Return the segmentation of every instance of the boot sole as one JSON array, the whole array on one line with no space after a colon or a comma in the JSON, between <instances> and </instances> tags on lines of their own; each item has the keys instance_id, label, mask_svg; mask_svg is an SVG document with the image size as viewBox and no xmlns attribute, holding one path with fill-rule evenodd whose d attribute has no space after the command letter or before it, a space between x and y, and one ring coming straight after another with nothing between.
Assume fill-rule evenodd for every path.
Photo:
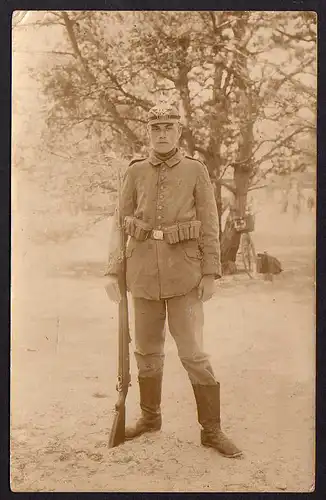
<instances>
[{"instance_id":1,"label":"boot sole","mask_svg":"<svg viewBox=\"0 0 326 500\"><path fill-rule=\"evenodd\" d=\"M156 429L149 429L134 436L130 437L125 436L125 440L128 441L130 441L135 439L145 434L157 432L161 430L160 428Z\"/></svg>"},{"instance_id":2,"label":"boot sole","mask_svg":"<svg viewBox=\"0 0 326 500\"><path fill-rule=\"evenodd\" d=\"M221 456L228 458L238 458L243 457L243 452L241 451L235 453L231 455L230 454L226 454L217 449L216 447L211 445L207 443L205 443L201 442L202 446L209 447L219 452Z\"/></svg>"}]
</instances>

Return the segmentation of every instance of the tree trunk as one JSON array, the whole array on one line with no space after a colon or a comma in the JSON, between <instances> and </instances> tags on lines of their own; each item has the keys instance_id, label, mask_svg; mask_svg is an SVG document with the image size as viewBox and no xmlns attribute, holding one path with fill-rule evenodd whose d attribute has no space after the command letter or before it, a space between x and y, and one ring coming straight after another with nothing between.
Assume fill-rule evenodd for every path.
<instances>
[{"instance_id":1,"label":"tree trunk","mask_svg":"<svg viewBox=\"0 0 326 500\"><path fill-rule=\"evenodd\" d=\"M226 221L226 222L221 241L221 260L223 268L223 273L228 274L232 271L232 267L234 270L234 266L230 266L230 263L235 263L240 241L240 233L234 230L234 226L232 221L232 217L230 213Z\"/></svg>"},{"instance_id":2,"label":"tree trunk","mask_svg":"<svg viewBox=\"0 0 326 500\"><path fill-rule=\"evenodd\" d=\"M235 230L232 220L235 217L244 217L246 209L247 200L247 196L250 180L250 163L244 162L243 164L239 164L234 168L235 196L235 201L234 206L230 208L230 213L227 219L221 240L221 259L225 269L232 268L236 270L235 262L240 243L240 233ZM246 147L242 148L238 148L242 158L249 149L251 150L251 142L246 142ZM252 125L248 123L248 129L242 138L248 139L247 135L252 132ZM231 262L235 265L230 265Z\"/></svg>"},{"instance_id":3,"label":"tree trunk","mask_svg":"<svg viewBox=\"0 0 326 500\"><path fill-rule=\"evenodd\" d=\"M223 209L222 202L221 189L221 185L218 183L214 183L214 192L218 215L219 229L219 239L221 244L222 236L222 226L221 228L222 221L221 223Z\"/></svg>"},{"instance_id":4,"label":"tree trunk","mask_svg":"<svg viewBox=\"0 0 326 500\"><path fill-rule=\"evenodd\" d=\"M218 215L219 229L220 227L219 235L220 243L222 236L221 224L222 212L222 202L221 187L220 183L216 182L220 175L220 164L219 157L216 153L213 157L213 155L208 156L206 162L207 167L214 189L214 193L217 209Z\"/></svg>"},{"instance_id":5,"label":"tree trunk","mask_svg":"<svg viewBox=\"0 0 326 500\"><path fill-rule=\"evenodd\" d=\"M234 228L232 221L232 217L244 217L246 209L247 197L252 167L253 132L254 118L253 120L254 111L253 98L250 87L247 83L250 79L249 71L247 67L247 61L243 52L239 49L236 56L237 65L240 69L239 74L236 78L237 82L239 100L239 104L237 112L241 124L240 129L240 137L238 145L237 161L234 164L235 204L232 208L224 231L222 236L221 249L221 253L222 265L226 268L230 268L230 262L234 270L236 268L235 263L241 236ZM246 33L246 20L249 13L241 13L233 28L235 36L240 48L242 48L242 43Z\"/></svg>"}]
</instances>

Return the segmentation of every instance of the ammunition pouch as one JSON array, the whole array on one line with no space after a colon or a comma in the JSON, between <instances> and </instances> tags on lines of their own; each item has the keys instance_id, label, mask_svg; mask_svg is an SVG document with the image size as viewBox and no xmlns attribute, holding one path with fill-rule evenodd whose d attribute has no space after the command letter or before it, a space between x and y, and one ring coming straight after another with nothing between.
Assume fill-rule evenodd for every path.
<instances>
[{"instance_id":1,"label":"ammunition pouch","mask_svg":"<svg viewBox=\"0 0 326 500\"><path fill-rule=\"evenodd\" d=\"M136 240L140 241L144 241L149 237L151 230L152 229L150 225L140 220L135 217L127 216L124 221L125 229L126 233L130 236L135 238Z\"/></svg>"},{"instance_id":2,"label":"ammunition pouch","mask_svg":"<svg viewBox=\"0 0 326 500\"><path fill-rule=\"evenodd\" d=\"M178 223L178 241L182 242L187 240L198 239L200 235L200 231L201 223L200 221L188 221L186 222L182 222Z\"/></svg>"},{"instance_id":3,"label":"ammunition pouch","mask_svg":"<svg viewBox=\"0 0 326 500\"><path fill-rule=\"evenodd\" d=\"M148 224L135 217L127 216L125 219L125 230L128 235L139 241L144 241L148 238L159 239L163 239L170 244L175 244L183 241L200 239L200 232L201 222L196 220L192 221L179 222L171 226L163 228L162 231L153 231L153 228ZM161 238L155 237L155 233L159 233L163 233Z\"/></svg>"},{"instance_id":4,"label":"ammunition pouch","mask_svg":"<svg viewBox=\"0 0 326 500\"><path fill-rule=\"evenodd\" d=\"M174 244L179 242L179 238L178 225L176 224L169 227L164 230L164 239L170 244Z\"/></svg>"}]
</instances>

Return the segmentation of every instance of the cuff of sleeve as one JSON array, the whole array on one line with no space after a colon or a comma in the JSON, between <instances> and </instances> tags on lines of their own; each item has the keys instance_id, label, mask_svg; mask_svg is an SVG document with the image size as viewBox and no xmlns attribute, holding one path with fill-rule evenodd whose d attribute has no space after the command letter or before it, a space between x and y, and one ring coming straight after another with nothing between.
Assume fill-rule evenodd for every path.
<instances>
[{"instance_id":1,"label":"cuff of sleeve","mask_svg":"<svg viewBox=\"0 0 326 500\"><path fill-rule=\"evenodd\" d=\"M212 257L213 258L206 259L203 261L202 270L202 274L205 275L213 275L215 279L218 279L222 277L222 273L221 264L218 258Z\"/></svg>"},{"instance_id":2,"label":"cuff of sleeve","mask_svg":"<svg viewBox=\"0 0 326 500\"><path fill-rule=\"evenodd\" d=\"M203 276L211 276L214 280L221 279L222 277L222 275L216 273L214 274L211 273L209 274L204 273L206 274L203 274Z\"/></svg>"},{"instance_id":3,"label":"cuff of sleeve","mask_svg":"<svg viewBox=\"0 0 326 500\"><path fill-rule=\"evenodd\" d=\"M118 275L120 271L120 267L119 263L112 263L108 265L107 266L105 270L104 275L105 276L114 275Z\"/></svg>"}]
</instances>

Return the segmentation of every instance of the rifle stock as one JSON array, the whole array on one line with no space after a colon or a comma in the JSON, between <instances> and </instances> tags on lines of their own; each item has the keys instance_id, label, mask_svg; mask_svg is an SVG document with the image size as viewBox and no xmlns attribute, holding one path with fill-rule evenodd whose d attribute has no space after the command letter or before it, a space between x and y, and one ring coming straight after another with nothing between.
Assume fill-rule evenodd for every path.
<instances>
[{"instance_id":1,"label":"rifle stock","mask_svg":"<svg viewBox=\"0 0 326 500\"><path fill-rule=\"evenodd\" d=\"M109 448L112 448L124 443L125 439L125 399L122 394L116 404L115 410L115 414L110 434L109 441Z\"/></svg>"},{"instance_id":2,"label":"rifle stock","mask_svg":"<svg viewBox=\"0 0 326 500\"><path fill-rule=\"evenodd\" d=\"M121 297L119 304L119 327L118 358L118 378L116 388L118 392L118 399L115 405L115 414L109 438L109 448L117 446L125 442L125 409L126 399L130 383L130 369L129 346L130 340L128 306L126 275L126 260L125 256L126 240L126 235L122 218L119 210L118 216L119 224L120 255L121 257L118 279Z\"/></svg>"}]
</instances>

